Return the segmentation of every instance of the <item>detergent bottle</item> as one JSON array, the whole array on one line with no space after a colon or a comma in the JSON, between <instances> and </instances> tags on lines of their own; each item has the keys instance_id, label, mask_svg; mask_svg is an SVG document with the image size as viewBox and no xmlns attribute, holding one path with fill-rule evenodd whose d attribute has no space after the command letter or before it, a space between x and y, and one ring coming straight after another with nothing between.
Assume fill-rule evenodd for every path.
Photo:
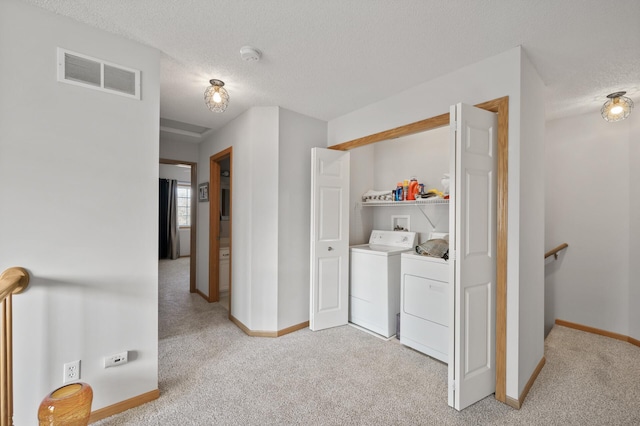
<instances>
[{"instance_id":1,"label":"detergent bottle","mask_svg":"<svg viewBox=\"0 0 640 426\"><path fill-rule=\"evenodd\" d=\"M404 180L403 183L403 201L409 200L409 182L408 180Z\"/></svg>"},{"instance_id":2,"label":"detergent bottle","mask_svg":"<svg viewBox=\"0 0 640 426\"><path fill-rule=\"evenodd\" d=\"M412 177L409 184L409 187L407 200L416 200L415 196L417 193L419 189L418 182L416 178Z\"/></svg>"},{"instance_id":3,"label":"detergent bottle","mask_svg":"<svg viewBox=\"0 0 640 426\"><path fill-rule=\"evenodd\" d=\"M394 192L394 200L397 201L402 201L404 200L403 195L403 186L402 182L398 182L396 188L396 189Z\"/></svg>"}]
</instances>

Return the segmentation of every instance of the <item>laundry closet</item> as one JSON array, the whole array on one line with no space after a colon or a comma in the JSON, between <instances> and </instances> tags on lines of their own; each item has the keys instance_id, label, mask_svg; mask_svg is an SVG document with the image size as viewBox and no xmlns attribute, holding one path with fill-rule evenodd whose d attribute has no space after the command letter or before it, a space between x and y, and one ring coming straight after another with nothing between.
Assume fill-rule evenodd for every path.
<instances>
[{"instance_id":1,"label":"laundry closet","mask_svg":"<svg viewBox=\"0 0 640 426\"><path fill-rule=\"evenodd\" d=\"M311 203L311 249L310 328L315 331L352 322L386 337L393 333L375 314L380 310L391 326L394 304L400 312L400 342L449 364L448 405L460 410L495 391L495 326L497 214L498 121L495 113L459 103L450 108L449 125L439 117L442 127L418 134L405 133L405 138L357 145L346 150L312 148ZM443 190L442 177L450 173L450 195L448 202L398 201L363 202L362 195L372 190L383 192L395 188L398 182L414 177L426 189ZM411 253L411 247L429 240L446 238L448 232L448 260L433 258L438 264L423 262L428 257ZM356 250L372 255L368 267L363 267L355 255ZM350 270L366 275L365 279L357 280ZM402 281L402 292L410 291L411 295L398 295ZM387 268L377 269L380 263L386 264Z\"/></svg>"}]
</instances>

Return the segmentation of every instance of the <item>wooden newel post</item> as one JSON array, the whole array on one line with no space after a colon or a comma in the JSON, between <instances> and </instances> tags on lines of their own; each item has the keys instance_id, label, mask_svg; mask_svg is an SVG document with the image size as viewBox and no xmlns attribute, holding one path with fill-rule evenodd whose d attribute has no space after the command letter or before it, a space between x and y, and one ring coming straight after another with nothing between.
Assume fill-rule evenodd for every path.
<instances>
[{"instance_id":1,"label":"wooden newel post","mask_svg":"<svg viewBox=\"0 0 640 426\"><path fill-rule=\"evenodd\" d=\"M87 383L77 382L62 387L55 390L45 397L39 407L38 414L39 426L84 426L88 425L91 409L93 394L92 388Z\"/></svg>"}]
</instances>

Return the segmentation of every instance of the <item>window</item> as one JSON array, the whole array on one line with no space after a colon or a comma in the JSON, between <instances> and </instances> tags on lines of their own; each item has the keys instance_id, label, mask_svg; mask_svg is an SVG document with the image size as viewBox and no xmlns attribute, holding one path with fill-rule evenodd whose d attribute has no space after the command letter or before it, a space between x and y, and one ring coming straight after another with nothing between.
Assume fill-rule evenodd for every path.
<instances>
[{"instance_id":1,"label":"window","mask_svg":"<svg viewBox=\"0 0 640 426\"><path fill-rule=\"evenodd\" d=\"M183 227L190 227L191 209L191 187L188 185L179 184L177 191L177 206L178 226Z\"/></svg>"}]
</instances>

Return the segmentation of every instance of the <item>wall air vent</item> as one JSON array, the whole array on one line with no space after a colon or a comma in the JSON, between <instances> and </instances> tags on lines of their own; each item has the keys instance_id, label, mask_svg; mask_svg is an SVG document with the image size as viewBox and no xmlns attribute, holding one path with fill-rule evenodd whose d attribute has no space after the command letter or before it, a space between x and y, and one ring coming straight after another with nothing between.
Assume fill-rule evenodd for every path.
<instances>
[{"instance_id":1,"label":"wall air vent","mask_svg":"<svg viewBox=\"0 0 640 426\"><path fill-rule=\"evenodd\" d=\"M104 61L99 59L60 48L58 48L58 81L116 94L140 100L140 71Z\"/></svg>"}]
</instances>

